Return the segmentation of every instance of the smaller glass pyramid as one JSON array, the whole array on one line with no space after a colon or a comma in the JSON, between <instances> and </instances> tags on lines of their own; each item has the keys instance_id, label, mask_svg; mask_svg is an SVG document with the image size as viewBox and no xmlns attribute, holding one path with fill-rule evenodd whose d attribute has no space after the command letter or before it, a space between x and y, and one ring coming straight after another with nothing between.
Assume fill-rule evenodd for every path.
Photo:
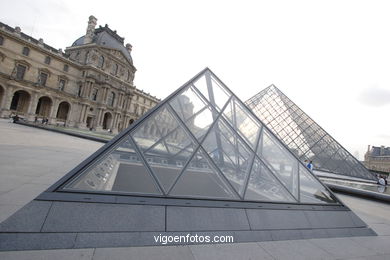
<instances>
[{"instance_id":1,"label":"smaller glass pyramid","mask_svg":"<svg viewBox=\"0 0 390 260\"><path fill-rule=\"evenodd\" d=\"M248 108L252 110L255 115L272 130L272 131L290 150L294 154L302 161L308 160L313 162L315 169L351 177L372 180L376 181L376 177L367 170L363 165L305 113L283 93L275 86L271 85L245 102Z\"/></svg>"},{"instance_id":2,"label":"smaller glass pyramid","mask_svg":"<svg viewBox=\"0 0 390 260\"><path fill-rule=\"evenodd\" d=\"M65 191L89 192L109 194L137 195L158 197L187 198L260 202L308 203L312 204L339 203L329 190L317 180L280 141L209 69L205 69L186 84L150 111L113 141L107 144L98 155L88 161L82 169L75 172L59 189Z\"/></svg>"}]
</instances>

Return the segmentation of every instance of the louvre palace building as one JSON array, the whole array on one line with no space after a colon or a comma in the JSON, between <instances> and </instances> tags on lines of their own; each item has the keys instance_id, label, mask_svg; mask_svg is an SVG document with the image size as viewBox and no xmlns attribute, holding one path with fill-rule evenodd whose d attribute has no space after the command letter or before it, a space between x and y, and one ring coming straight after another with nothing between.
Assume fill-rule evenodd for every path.
<instances>
[{"instance_id":1,"label":"louvre palace building","mask_svg":"<svg viewBox=\"0 0 390 260\"><path fill-rule=\"evenodd\" d=\"M132 46L128 43L124 45L124 39L106 25L97 27L97 19L90 15L87 27L86 34L78 39L64 51L52 47L44 43L43 39L37 40L23 33L19 27L13 28L0 22L0 116L6 118L16 114L28 121L47 119L49 124L62 125L99 131L108 130L117 133L132 123L149 109L159 102L157 98L136 88L133 83L136 70L131 57Z\"/></svg>"}]
</instances>

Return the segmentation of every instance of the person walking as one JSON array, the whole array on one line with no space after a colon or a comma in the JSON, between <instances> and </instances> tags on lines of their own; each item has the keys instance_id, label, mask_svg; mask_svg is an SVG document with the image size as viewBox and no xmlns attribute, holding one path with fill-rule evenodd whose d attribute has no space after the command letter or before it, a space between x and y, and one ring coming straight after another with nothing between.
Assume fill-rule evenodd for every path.
<instances>
[{"instance_id":1,"label":"person walking","mask_svg":"<svg viewBox=\"0 0 390 260\"><path fill-rule=\"evenodd\" d=\"M313 165L311 160L307 165L307 167L311 172L313 169Z\"/></svg>"}]
</instances>

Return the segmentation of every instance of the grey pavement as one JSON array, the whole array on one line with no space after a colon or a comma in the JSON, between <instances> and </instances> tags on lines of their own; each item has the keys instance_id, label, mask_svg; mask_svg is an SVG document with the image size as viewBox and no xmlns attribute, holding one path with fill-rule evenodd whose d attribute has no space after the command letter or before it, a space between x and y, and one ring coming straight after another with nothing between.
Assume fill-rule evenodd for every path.
<instances>
[{"instance_id":1,"label":"grey pavement","mask_svg":"<svg viewBox=\"0 0 390 260\"><path fill-rule=\"evenodd\" d=\"M384 259L390 259L390 205L383 203L345 195L336 195L373 229L379 235L375 237L355 237L276 241L252 243L217 244L198 245L106 248L73 249L0 252L0 259L92 259L96 260L105 259L255 259ZM0 223L30 201L88 156L101 147L101 143L52 132L9 123L5 120L0 119Z\"/></svg>"}]
</instances>

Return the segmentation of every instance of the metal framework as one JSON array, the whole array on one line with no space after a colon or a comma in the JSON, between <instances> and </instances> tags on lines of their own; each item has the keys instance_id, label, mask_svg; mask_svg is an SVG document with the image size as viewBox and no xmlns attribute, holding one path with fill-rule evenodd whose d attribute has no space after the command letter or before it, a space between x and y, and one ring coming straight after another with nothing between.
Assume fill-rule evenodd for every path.
<instances>
[{"instance_id":1,"label":"metal framework","mask_svg":"<svg viewBox=\"0 0 390 260\"><path fill-rule=\"evenodd\" d=\"M340 175L371 180L376 180L375 176L371 173L353 156L344 148L331 136L304 112L273 84L246 101L247 107L251 109L262 122L266 124L279 139L302 161L313 161L314 167L316 169L333 173Z\"/></svg>"},{"instance_id":2,"label":"metal framework","mask_svg":"<svg viewBox=\"0 0 390 260\"><path fill-rule=\"evenodd\" d=\"M342 205L327 187L322 184L255 115L210 70L206 68L146 114L130 127L104 146L51 187L39 198L48 199L50 193L65 194L96 194L101 197L102 193L111 196L122 195L168 199L184 199L220 201L229 201L235 203L264 203Z\"/></svg>"}]
</instances>

